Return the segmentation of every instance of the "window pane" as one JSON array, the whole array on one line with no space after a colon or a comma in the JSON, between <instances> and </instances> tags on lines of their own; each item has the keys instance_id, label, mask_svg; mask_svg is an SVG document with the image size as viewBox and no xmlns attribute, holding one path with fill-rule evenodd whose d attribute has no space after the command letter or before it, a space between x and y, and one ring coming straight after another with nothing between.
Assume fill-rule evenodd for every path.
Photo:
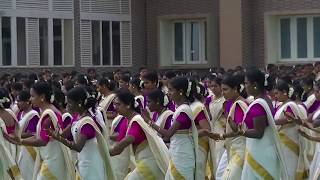
<instances>
[{"instance_id":1,"label":"window pane","mask_svg":"<svg viewBox=\"0 0 320 180\"><path fill-rule=\"evenodd\" d=\"M26 35L25 22L25 18L17 18L17 22L16 20L17 26L17 60L17 64L20 65L26 65Z\"/></svg>"},{"instance_id":2,"label":"window pane","mask_svg":"<svg viewBox=\"0 0 320 180\"><path fill-rule=\"evenodd\" d=\"M174 23L174 41L175 57L175 61L183 61L183 24L181 23Z\"/></svg>"},{"instance_id":3,"label":"window pane","mask_svg":"<svg viewBox=\"0 0 320 180\"><path fill-rule=\"evenodd\" d=\"M190 60L193 61L199 61L199 23L197 22L191 22L191 31L190 31L191 36L190 40L191 38L190 51Z\"/></svg>"},{"instance_id":4,"label":"window pane","mask_svg":"<svg viewBox=\"0 0 320 180\"><path fill-rule=\"evenodd\" d=\"M4 62L2 62L4 66L9 65L11 65L11 33L10 18L8 17L2 17L2 61Z\"/></svg>"},{"instance_id":5,"label":"window pane","mask_svg":"<svg viewBox=\"0 0 320 180\"><path fill-rule=\"evenodd\" d=\"M102 41L103 57L103 65L110 65L110 25L109 21L104 21L106 22L102 22Z\"/></svg>"},{"instance_id":6,"label":"window pane","mask_svg":"<svg viewBox=\"0 0 320 180\"><path fill-rule=\"evenodd\" d=\"M120 44L121 46L120 41L120 22L112 22L112 40L113 56L113 65L120 65Z\"/></svg>"},{"instance_id":7,"label":"window pane","mask_svg":"<svg viewBox=\"0 0 320 180\"><path fill-rule=\"evenodd\" d=\"M307 19L305 18L298 18L297 21L297 46L298 58L307 58Z\"/></svg>"},{"instance_id":8,"label":"window pane","mask_svg":"<svg viewBox=\"0 0 320 180\"><path fill-rule=\"evenodd\" d=\"M280 20L281 36L281 58L283 59L287 58L291 58L291 49L290 32L291 34L290 27L290 20L289 18L287 19L282 19Z\"/></svg>"},{"instance_id":9,"label":"window pane","mask_svg":"<svg viewBox=\"0 0 320 180\"><path fill-rule=\"evenodd\" d=\"M98 21L92 21L92 62L93 60L92 64L95 65L100 65L100 22Z\"/></svg>"},{"instance_id":10,"label":"window pane","mask_svg":"<svg viewBox=\"0 0 320 180\"><path fill-rule=\"evenodd\" d=\"M316 17L313 19L314 27L314 57L320 57L320 17Z\"/></svg>"},{"instance_id":11,"label":"window pane","mask_svg":"<svg viewBox=\"0 0 320 180\"><path fill-rule=\"evenodd\" d=\"M48 65L48 20L46 19L39 19L39 24L40 42L40 65Z\"/></svg>"},{"instance_id":12,"label":"window pane","mask_svg":"<svg viewBox=\"0 0 320 180\"><path fill-rule=\"evenodd\" d=\"M62 65L62 24L61 26L62 21L59 19L54 19L53 22L53 32L54 38L53 36L54 44L54 65Z\"/></svg>"},{"instance_id":13,"label":"window pane","mask_svg":"<svg viewBox=\"0 0 320 180\"><path fill-rule=\"evenodd\" d=\"M205 60L209 60L207 58L207 22L204 22L204 27L205 35L204 39L205 37L205 48L204 46L205 50Z\"/></svg>"},{"instance_id":14,"label":"window pane","mask_svg":"<svg viewBox=\"0 0 320 180\"><path fill-rule=\"evenodd\" d=\"M73 33L73 22L74 21L65 19L64 22L64 65L73 65L74 63L74 56Z\"/></svg>"}]
</instances>

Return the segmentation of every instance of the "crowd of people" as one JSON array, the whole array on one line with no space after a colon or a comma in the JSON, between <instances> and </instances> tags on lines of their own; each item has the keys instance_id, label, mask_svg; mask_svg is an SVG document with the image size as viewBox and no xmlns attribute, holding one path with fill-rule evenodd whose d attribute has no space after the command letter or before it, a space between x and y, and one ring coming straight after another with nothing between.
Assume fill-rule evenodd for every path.
<instances>
[{"instance_id":1,"label":"crowd of people","mask_svg":"<svg viewBox=\"0 0 320 180\"><path fill-rule=\"evenodd\" d=\"M226 71L222 68L213 68L202 74L176 71L157 72L142 67L136 75L127 71L117 70L111 73L98 74L91 68L85 75L76 72L57 74L53 74L47 70L40 74L4 74L0 79L0 180L16 179L35 180L73 180L77 179L88 180L154 180L194 180L235 180L278 179L287 180L320 179L320 173L320 125L320 63L292 66L279 66L271 64L262 69L254 67L237 67Z\"/></svg>"}]
</instances>

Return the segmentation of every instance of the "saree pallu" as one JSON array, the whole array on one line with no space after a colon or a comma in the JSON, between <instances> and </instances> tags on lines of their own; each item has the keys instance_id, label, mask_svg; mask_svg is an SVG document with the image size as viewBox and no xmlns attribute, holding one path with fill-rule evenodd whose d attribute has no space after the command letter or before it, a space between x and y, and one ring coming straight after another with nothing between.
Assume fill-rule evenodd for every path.
<instances>
[{"instance_id":1,"label":"saree pallu","mask_svg":"<svg viewBox=\"0 0 320 180\"><path fill-rule=\"evenodd\" d=\"M320 169L319 165L320 161L320 143L318 142L314 142L315 144L315 151L312 162L311 161L310 170L310 174L309 179L312 180L316 180L320 179ZM320 114L320 109L313 114L312 120L316 120ZM315 132L313 132L312 135L314 136L318 136L319 134ZM320 129L320 128L316 128L319 129Z\"/></svg>"},{"instance_id":2,"label":"saree pallu","mask_svg":"<svg viewBox=\"0 0 320 180\"><path fill-rule=\"evenodd\" d=\"M303 148L304 148L304 142L302 142L303 138L299 136L298 130L298 126L293 123L289 123L291 124L287 124L280 126L279 133L280 140L282 147L285 162L287 166L288 176L289 174L289 180L299 179L303 179L307 178L307 172L308 170L306 166L306 161L308 161L304 159L305 155L304 154L305 152ZM285 111L289 106L292 111L293 115L296 117L301 117L301 114L298 107L296 103L292 102L288 102L288 103L283 104L276 113L275 116L275 120L286 118L284 114Z\"/></svg>"},{"instance_id":3,"label":"saree pallu","mask_svg":"<svg viewBox=\"0 0 320 180\"><path fill-rule=\"evenodd\" d=\"M112 120L107 118L107 111L109 107L112 103L116 96L115 94L112 94L108 95L109 96L103 98L99 104L98 110L100 110L103 116L104 121L105 125L105 131L107 132L102 132L106 134L102 134L106 137L110 135L111 127Z\"/></svg>"},{"instance_id":4,"label":"saree pallu","mask_svg":"<svg viewBox=\"0 0 320 180\"><path fill-rule=\"evenodd\" d=\"M222 179L226 180L231 179L236 179L240 177L241 177L243 166L245 151L246 141L245 137L239 136L238 137L228 138L225 141L225 147L227 151L228 163L228 164L222 176ZM245 101L239 100L233 103L228 114L228 118L229 118L231 119L229 120L234 122L236 110L236 106L238 105L241 109L244 114L249 106L244 102ZM229 133L234 132L233 131L228 121L227 120L226 127L226 133ZM243 120L239 123L243 124Z\"/></svg>"},{"instance_id":5,"label":"saree pallu","mask_svg":"<svg viewBox=\"0 0 320 180\"><path fill-rule=\"evenodd\" d=\"M246 138L246 148L244 165L241 178L242 180L277 179L281 179L285 180L289 179L283 153L282 147L280 143L280 139L274 121L271 111L267 103L264 99L259 98L252 102L247 111L249 111L252 106L258 103L265 109L267 115L268 125L264 131L263 137L260 139L250 138Z\"/></svg>"},{"instance_id":6,"label":"saree pallu","mask_svg":"<svg viewBox=\"0 0 320 180\"><path fill-rule=\"evenodd\" d=\"M57 141L52 139L50 139L46 146L41 147L37 148L37 153L34 170L33 175L33 179L41 180L56 179L63 179L67 180L71 179L75 179L76 175L75 174L75 169L74 165L72 161L71 154L70 150L65 146ZM53 110L47 108L42 114L37 126L37 137L40 138L41 127L42 121L48 115L52 123L55 130L59 130L58 121L57 117Z\"/></svg>"},{"instance_id":7,"label":"saree pallu","mask_svg":"<svg viewBox=\"0 0 320 180\"><path fill-rule=\"evenodd\" d=\"M10 179L14 180L18 180L22 179L19 168L18 167L8 148L6 146L5 141L6 141L3 137L3 135L1 131L0 134L0 155L1 153L0 160L0 180L6 180ZM5 124L1 118L0 121L0 129L1 129L6 132L6 128Z\"/></svg>"},{"instance_id":8,"label":"saree pallu","mask_svg":"<svg viewBox=\"0 0 320 180\"><path fill-rule=\"evenodd\" d=\"M172 136L170 145L169 152L171 159L169 163L169 167L165 178L167 180L180 180L185 179L192 180L194 179L195 169L195 158L194 143L192 137L190 136L188 131L186 131L185 134L181 133L176 133L176 134Z\"/></svg>"},{"instance_id":9,"label":"saree pallu","mask_svg":"<svg viewBox=\"0 0 320 180\"><path fill-rule=\"evenodd\" d=\"M22 177L27 180L31 180L33 178L33 174L34 166L36 158L37 153L35 148L30 146L20 146L20 154L17 162L21 172ZM18 137L21 137L22 132L25 132L25 130L29 124L30 120L35 116L39 116L38 112L34 110L32 110L25 114L19 122L20 126L20 130L18 134Z\"/></svg>"},{"instance_id":10,"label":"saree pallu","mask_svg":"<svg viewBox=\"0 0 320 180\"><path fill-rule=\"evenodd\" d=\"M228 164L222 176L222 179L224 180L228 180L228 179L232 180L241 177L242 172L243 168L244 159L245 153L246 139L243 137L238 137L228 140L225 141L225 146L227 151L228 163Z\"/></svg>"},{"instance_id":11,"label":"saree pallu","mask_svg":"<svg viewBox=\"0 0 320 180\"><path fill-rule=\"evenodd\" d=\"M216 171L215 152L215 142L211 139L207 137L203 137L198 139L198 147L197 151L198 155L197 164L197 168L198 172L197 177L199 179L205 179L205 177L210 178L214 175ZM196 101L192 103L191 102L190 107L193 113L193 118L195 119L202 111L204 114L207 122L208 122L210 131L213 131L213 129L210 122L210 117L208 113L207 109L204 104L198 101ZM195 122L195 120L192 121Z\"/></svg>"},{"instance_id":12,"label":"saree pallu","mask_svg":"<svg viewBox=\"0 0 320 180\"><path fill-rule=\"evenodd\" d=\"M128 180L162 180L164 179L164 175L158 165L154 155L153 154L147 141L145 141L138 145L136 149L135 157L136 163L136 168L130 173L128 175L125 179Z\"/></svg>"},{"instance_id":13,"label":"saree pallu","mask_svg":"<svg viewBox=\"0 0 320 180\"><path fill-rule=\"evenodd\" d=\"M213 127L213 132L220 133L224 133L226 125L226 118L223 114L223 104L225 101L226 100L222 97L214 100L210 103L209 108L211 116L211 120L210 122L212 129ZM219 164L221 158L225 150L224 145L224 141L219 141L215 142L215 164Z\"/></svg>"}]
</instances>

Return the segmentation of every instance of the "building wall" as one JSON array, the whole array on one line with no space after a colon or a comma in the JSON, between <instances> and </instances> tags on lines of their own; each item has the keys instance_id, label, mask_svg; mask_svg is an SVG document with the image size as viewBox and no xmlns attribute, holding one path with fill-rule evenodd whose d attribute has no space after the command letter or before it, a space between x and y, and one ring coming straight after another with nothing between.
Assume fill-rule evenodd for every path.
<instances>
[{"instance_id":1,"label":"building wall","mask_svg":"<svg viewBox=\"0 0 320 180\"><path fill-rule=\"evenodd\" d=\"M320 0L276 0L261 0L257 1L243 0L243 13L248 15L243 16L243 34L245 41L243 49L246 52L244 56L246 64L252 64L262 66L264 65L266 58L266 49L265 42L266 44L265 35L265 15L269 13L285 15L288 14L304 14L311 13L320 14Z\"/></svg>"},{"instance_id":2,"label":"building wall","mask_svg":"<svg viewBox=\"0 0 320 180\"><path fill-rule=\"evenodd\" d=\"M217 21L219 10L218 4L218 0L171 0L146 0L146 4L147 14L146 16L147 20L147 45L146 49L147 53L147 66L151 68L159 68L159 18L163 16L191 16L195 15L196 16L200 14L206 15L210 18L206 19L211 23L215 24L216 31L214 30L207 33L211 35L217 34L218 28L218 21ZM213 47L218 45L218 39L212 36L208 36L208 43ZM187 68L197 69L194 65ZM211 63L217 65L220 63L216 61ZM212 56L218 56L217 51ZM212 52L215 51L209 48L208 51ZM215 61L212 59L207 59L210 61ZM208 66L204 66L205 68L209 68Z\"/></svg>"}]
</instances>

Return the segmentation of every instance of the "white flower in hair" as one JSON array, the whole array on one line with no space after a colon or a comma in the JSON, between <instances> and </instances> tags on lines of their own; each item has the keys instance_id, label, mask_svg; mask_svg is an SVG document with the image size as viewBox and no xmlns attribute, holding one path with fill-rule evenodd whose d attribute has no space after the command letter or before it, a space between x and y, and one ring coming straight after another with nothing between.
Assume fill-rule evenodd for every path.
<instances>
[{"instance_id":1,"label":"white flower in hair","mask_svg":"<svg viewBox=\"0 0 320 180\"><path fill-rule=\"evenodd\" d=\"M85 81L86 79L87 84L89 84L89 82L87 76L84 76Z\"/></svg>"},{"instance_id":2,"label":"white flower in hair","mask_svg":"<svg viewBox=\"0 0 320 180\"><path fill-rule=\"evenodd\" d=\"M269 74L267 73L266 72L265 77L264 86L268 86L268 82Z\"/></svg>"},{"instance_id":3,"label":"white flower in hair","mask_svg":"<svg viewBox=\"0 0 320 180\"><path fill-rule=\"evenodd\" d=\"M294 92L294 88L290 87L289 89L288 96L290 98L293 96Z\"/></svg>"},{"instance_id":4,"label":"white flower in hair","mask_svg":"<svg viewBox=\"0 0 320 180\"><path fill-rule=\"evenodd\" d=\"M197 88L196 86L197 94L200 94L201 90L201 89L198 85Z\"/></svg>"},{"instance_id":5,"label":"white flower in hair","mask_svg":"<svg viewBox=\"0 0 320 180\"><path fill-rule=\"evenodd\" d=\"M53 103L55 101L55 97L53 93L50 98L50 102Z\"/></svg>"},{"instance_id":6,"label":"white flower in hair","mask_svg":"<svg viewBox=\"0 0 320 180\"><path fill-rule=\"evenodd\" d=\"M10 99L6 97L2 97L4 98L0 99L0 107L4 108L4 105L2 104L10 102Z\"/></svg>"},{"instance_id":7,"label":"white flower in hair","mask_svg":"<svg viewBox=\"0 0 320 180\"><path fill-rule=\"evenodd\" d=\"M190 81L188 81L188 85L186 93L187 97L189 97L191 92L192 84L192 82Z\"/></svg>"},{"instance_id":8,"label":"white flower in hair","mask_svg":"<svg viewBox=\"0 0 320 180\"><path fill-rule=\"evenodd\" d=\"M139 87L142 88L143 88L144 81L140 80L140 82Z\"/></svg>"},{"instance_id":9,"label":"white flower in hair","mask_svg":"<svg viewBox=\"0 0 320 180\"><path fill-rule=\"evenodd\" d=\"M136 108L140 107L139 106L139 102L137 101L135 101L134 106Z\"/></svg>"},{"instance_id":10,"label":"white flower in hair","mask_svg":"<svg viewBox=\"0 0 320 180\"><path fill-rule=\"evenodd\" d=\"M163 106L167 106L169 103L169 99L167 95L164 95L164 99Z\"/></svg>"},{"instance_id":11,"label":"white flower in hair","mask_svg":"<svg viewBox=\"0 0 320 180\"><path fill-rule=\"evenodd\" d=\"M240 84L240 93L242 93L245 88L246 87L242 84Z\"/></svg>"}]
</instances>

